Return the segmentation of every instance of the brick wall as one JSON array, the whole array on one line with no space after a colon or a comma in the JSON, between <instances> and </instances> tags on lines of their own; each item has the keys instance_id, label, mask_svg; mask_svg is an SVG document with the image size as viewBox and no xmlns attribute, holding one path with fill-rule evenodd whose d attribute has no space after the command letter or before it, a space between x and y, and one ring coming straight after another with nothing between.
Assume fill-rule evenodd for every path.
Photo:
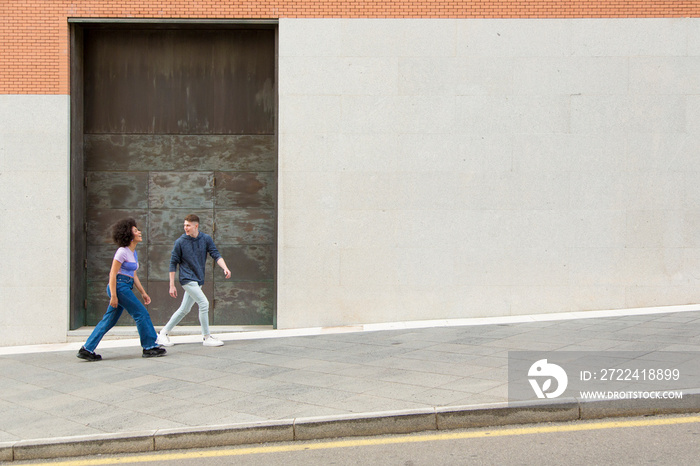
<instances>
[{"instance_id":1,"label":"brick wall","mask_svg":"<svg viewBox=\"0 0 700 466\"><path fill-rule=\"evenodd\" d=\"M250 0L152 0L134 1L112 0L1 0L0 5L0 45L0 94L69 94L69 35L68 18L108 18L261 19L325 17L366 18L526 18L696 17L700 15L700 3L696 0L550 0L406 0L402 1L372 0L343 1L275 0L254 1Z\"/></svg>"}]
</instances>

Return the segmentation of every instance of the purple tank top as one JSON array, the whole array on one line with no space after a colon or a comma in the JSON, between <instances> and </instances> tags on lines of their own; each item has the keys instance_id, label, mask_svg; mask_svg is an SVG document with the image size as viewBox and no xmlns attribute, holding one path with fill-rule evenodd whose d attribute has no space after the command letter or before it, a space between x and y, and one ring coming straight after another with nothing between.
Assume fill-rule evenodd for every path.
<instances>
[{"instance_id":1,"label":"purple tank top","mask_svg":"<svg viewBox=\"0 0 700 466\"><path fill-rule=\"evenodd\" d=\"M134 272L139 268L138 259L138 254L130 249L126 247L120 247L115 254L114 259L121 263L121 267L118 273L121 274L134 278Z\"/></svg>"}]
</instances>

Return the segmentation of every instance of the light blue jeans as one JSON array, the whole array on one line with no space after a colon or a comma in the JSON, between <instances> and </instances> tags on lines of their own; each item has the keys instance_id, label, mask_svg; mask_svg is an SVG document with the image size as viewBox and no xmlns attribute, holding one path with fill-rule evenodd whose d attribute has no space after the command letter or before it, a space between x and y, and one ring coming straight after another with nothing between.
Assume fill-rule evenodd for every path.
<instances>
[{"instance_id":1,"label":"light blue jeans","mask_svg":"<svg viewBox=\"0 0 700 466\"><path fill-rule=\"evenodd\" d=\"M151 349L157 347L156 340L157 336L148 312L144 305L137 299L133 292L134 279L125 275L119 274L116 278L116 291L119 304L116 308L109 306L101 321L97 324L84 346L89 351L94 352L103 337L118 321L124 309L133 317L140 337L141 346L145 349ZM109 286L107 286L107 294L111 297Z\"/></svg>"},{"instance_id":2,"label":"light blue jeans","mask_svg":"<svg viewBox=\"0 0 700 466\"><path fill-rule=\"evenodd\" d=\"M184 292L183 300L180 306L168 322L163 329L165 333L169 333L190 311L195 303L198 303L199 313L199 320L203 336L210 335L208 314L209 308L209 301L196 281L191 281L182 285Z\"/></svg>"}]
</instances>

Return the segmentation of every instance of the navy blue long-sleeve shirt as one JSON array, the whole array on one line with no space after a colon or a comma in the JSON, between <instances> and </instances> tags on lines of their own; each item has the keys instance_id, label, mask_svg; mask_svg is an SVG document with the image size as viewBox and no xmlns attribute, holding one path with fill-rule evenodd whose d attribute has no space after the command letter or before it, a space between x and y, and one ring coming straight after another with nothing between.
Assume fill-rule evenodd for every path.
<instances>
[{"instance_id":1,"label":"navy blue long-sleeve shirt","mask_svg":"<svg viewBox=\"0 0 700 466\"><path fill-rule=\"evenodd\" d=\"M176 240L172 251L169 272L175 272L179 264L179 281L182 285L188 282L195 281L201 286L204 284L206 260L208 254L213 258L216 263L221 256L214 243L213 239L208 235L200 231L196 239L184 234Z\"/></svg>"}]
</instances>

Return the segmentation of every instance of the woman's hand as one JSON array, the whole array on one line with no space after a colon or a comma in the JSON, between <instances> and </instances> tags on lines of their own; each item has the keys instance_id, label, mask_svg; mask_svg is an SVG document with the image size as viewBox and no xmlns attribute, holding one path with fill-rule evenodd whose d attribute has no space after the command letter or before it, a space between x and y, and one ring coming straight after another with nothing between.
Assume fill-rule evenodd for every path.
<instances>
[{"instance_id":1,"label":"woman's hand","mask_svg":"<svg viewBox=\"0 0 700 466\"><path fill-rule=\"evenodd\" d=\"M142 297L145 305L149 305L151 303L151 299L148 294L144 293L142 293Z\"/></svg>"},{"instance_id":2,"label":"woman's hand","mask_svg":"<svg viewBox=\"0 0 700 466\"><path fill-rule=\"evenodd\" d=\"M115 293L115 295L112 295L110 299L110 303L109 305L114 308L117 308L118 306L118 298Z\"/></svg>"}]
</instances>

